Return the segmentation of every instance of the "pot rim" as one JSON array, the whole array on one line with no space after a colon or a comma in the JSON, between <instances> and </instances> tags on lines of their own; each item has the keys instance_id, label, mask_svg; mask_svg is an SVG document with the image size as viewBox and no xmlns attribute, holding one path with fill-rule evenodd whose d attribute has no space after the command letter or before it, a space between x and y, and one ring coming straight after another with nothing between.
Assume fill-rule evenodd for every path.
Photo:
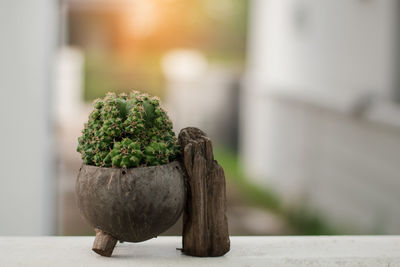
<instances>
[{"instance_id":1,"label":"pot rim","mask_svg":"<svg viewBox=\"0 0 400 267\"><path fill-rule=\"evenodd\" d=\"M124 168L108 167L104 167L92 165L82 163L82 166L86 166L88 167L101 169L108 170L119 170L121 171L126 170L124 171L128 170L149 169L163 167L174 164L178 163L179 165L180 163L180 161L179 160L175 160L165 164L158 165L152 166L142 166L130 168Z\"/></svg>"}]
</instances>

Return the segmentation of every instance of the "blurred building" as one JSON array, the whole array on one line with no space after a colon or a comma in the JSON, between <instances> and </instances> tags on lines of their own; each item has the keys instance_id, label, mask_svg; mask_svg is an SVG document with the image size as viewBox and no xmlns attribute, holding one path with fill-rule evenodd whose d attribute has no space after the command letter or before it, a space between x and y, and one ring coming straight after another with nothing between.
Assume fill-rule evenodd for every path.
<instances>
[{"instance_id":1,"label":"blurred building","mask_svg":"<svg viewBox=\"0 0 400 267\"><path fill-rule=\"evenodd\" d=\"M298 0L254 0L251 5L248 65L245 87L242 93L242 111L241 115L242 151L247 169L256 182L274 188L289 205L306 205L323 215L332 225L349 230L353 233L399 233L400 225L399 195L400 183L400 106L396 101L400 91L398 80L399 52L398 36L400 11L398 1Z\"/></svg>"},{"instance_id":2,"label":"blurred building","mask_svg":"<svg viewBox=\"0 0 400 267\"><path fill-rule=\"evenodd\" d=\"M174 124L174 129L178 134L181 129L188 127L197 127L203 130L218 145L237 149L238 121L238 83L240 75L231 68L210 65L206 58L201 52L194 50L181 50L170 51L165 56L162 63L165 76L166 76L166 106L169 114Z\"/></svg>"},{"instance_id":3,"label":"blurred building","mask_svg":"<svg viewBox=\"0 0 400 267\"><path fill-rule=\"evenodd\" d=\"M55 1L49 0L40 0L36 1L0 1L0 30L1 34L0 49L0 119L1 123L0 144L1 148L0 159L1 174L0 185L0 235L42 235L55 233L56 207L56 181L54 164L53 129L51 108L52 104L51 100L53 81L52 75L53 65L53 58L57 45L57 7Z\"/></svg>"}]
</instances>

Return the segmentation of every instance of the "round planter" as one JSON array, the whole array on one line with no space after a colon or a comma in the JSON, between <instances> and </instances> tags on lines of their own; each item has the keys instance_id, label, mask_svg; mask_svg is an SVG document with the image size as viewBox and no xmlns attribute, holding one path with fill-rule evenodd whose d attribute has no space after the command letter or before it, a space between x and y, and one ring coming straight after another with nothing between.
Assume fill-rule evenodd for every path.
<instances>
[{"instance_id":1,"label":"round planter","mask_svg":"<svg viewBox=\"0 0 400 267\"><path fill-rule=\"evenodd\" d=\"M157 236L173 225L181 215L185 201L185 190L183 173L179 162L175 161L168 164L157 166L125 169L119 168L107 168L85 165L80 168L76 184L76 191L79 209L83 215L92 226L111 236L116 240L132 242L141 242Z\"/></svg>"}]
</instances>

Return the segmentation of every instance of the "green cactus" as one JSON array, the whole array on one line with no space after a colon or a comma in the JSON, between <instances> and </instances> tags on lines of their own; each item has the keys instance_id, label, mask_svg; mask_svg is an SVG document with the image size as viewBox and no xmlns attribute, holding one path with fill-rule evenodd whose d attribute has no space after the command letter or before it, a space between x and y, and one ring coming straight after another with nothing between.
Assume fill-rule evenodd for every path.
<instances>
[{"instance_id":1,"label":"green cactus","mask_svg":"<svg viewBox=\"0 0 400 267\"><path fill-rule=\"evenodd\" d=\"M94 105L94 109L89 116L88 122L86 123L82 132L82 136L78 138L78 144L77 151L80 152L84 163L90 165L105 167L111 167L128 168L142 166L151 166L165 164L176 159L179 153L179 150L175 134L172 130L172 123L165 111L161 108L159 99L142 93L135 91L128 96L125 94L116 95L115 93L108 93L104 99L98 99Z\"/></svg>"}]
</instances>

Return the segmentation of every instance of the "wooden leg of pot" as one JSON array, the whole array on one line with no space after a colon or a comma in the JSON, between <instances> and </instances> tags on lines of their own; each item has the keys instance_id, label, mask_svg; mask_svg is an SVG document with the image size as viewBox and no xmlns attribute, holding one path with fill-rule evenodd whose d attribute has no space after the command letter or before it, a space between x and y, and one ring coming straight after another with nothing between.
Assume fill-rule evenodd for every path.
<instances>
[{"instance_id":1,"label":"wooden leg of pot","mask_svg":"<svg viewBox=\"0 0 400 267\"><path fill-rule=\"evenodd\" d=\"M92 250L97 253L103 256L110 257L117 242L117 239L110 235L97 228L95 229L96 235L95 239L94 241Z\"/></svg>"},{"instance_id":2,"label":"wooden leg of pot","mask_svg":"<svg viewBox=\"0 0 400 267\"><path fill-rule=\"evenodd\" d=\"M190 127L182 130L179 135L179 143L182 150L183 160L183 164L186 171L187 200L183 215L183 252L188 255L202 257L221 256L227 253L230 249L230 243L226 213L226 189L224 172L222 168L214 159L211 140L199 129Z\"/></svg>"}]
</instances>

